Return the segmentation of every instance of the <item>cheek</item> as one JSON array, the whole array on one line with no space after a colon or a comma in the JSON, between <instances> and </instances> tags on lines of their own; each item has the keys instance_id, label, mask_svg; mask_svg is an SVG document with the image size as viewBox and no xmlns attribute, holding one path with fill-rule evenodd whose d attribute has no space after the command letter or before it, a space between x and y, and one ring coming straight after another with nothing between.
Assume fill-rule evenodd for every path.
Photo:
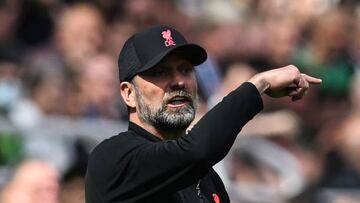
<instances>
[{"instance_id":1,"label":"cheek","mask_svg":"<svg viewBox=\"0 0 360 203\"><path fill-rule=\"evenodd\" d=\"M188 89L192 95L196 95L197 93L197 84L196 80L195 75L188 81Z\"/></svg>"},{"instance_id":2,"label":"cheek","mask_svg":"<svg viewBox=\"0 0 360 203\"><path fill-rule=\"evenodd\" d=\"M164 96L164 92L163 89L159 88L158 86L152 85L147 85L149 86L145 86L141 87L141 93L143 98L145 102L154 106L162 105Z\"/></svg>"}]
</instances>

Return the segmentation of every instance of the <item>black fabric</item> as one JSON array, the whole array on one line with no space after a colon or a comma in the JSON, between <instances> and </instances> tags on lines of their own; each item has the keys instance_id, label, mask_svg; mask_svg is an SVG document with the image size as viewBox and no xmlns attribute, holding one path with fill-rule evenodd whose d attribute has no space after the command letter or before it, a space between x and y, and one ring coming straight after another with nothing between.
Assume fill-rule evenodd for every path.
<instances>
[{"instance_id":1,"label":"black fabric","mask_svg":"<svg viewBox=\"0 0 360 203\"><path fill-rule=\"evenodd\" d=\"M141 62L137 56L137 54L135 48L133 44L133 40L131 40L135 37L133 35L129 40L125 42L123 50L127 50L126 51L122 51L120 56L119 59L119 77L121 81L130 79L132 77L137 73L137 68L142 66Z\"/></svg>"},{"instance_id":2,"label":"black fabric","mask_svg":"<svg viewBox=\"0 0 360 203\"><path fill-rule=\"evenodd\" d=\"M147 70L158 64L165 56L176 50L183 52L183 54L192 64L196 66L204 62L207 58L207 53L201 46L194 44L188 43L186 39L176 30L170 27L162 25L154 26L132 36L126 41L120 53L118 61L119 73L119 77L120 81L129 81L137 74ZM161 33L165 31L170 31L171 41L175 44L166 46L166 40Z\"/></svg>"},{"instance_id":3,"label":"black fabric","mask_svg":"<svg viewBox=\"0 0 360 203\"><path fill-rule=\"evenodd\" d=\"M213 195L219 196L221 203L229 203L229 198L221 180L211 167L218 162L227 154L240 130L255 115L263 108L262 100L255 86L250 83L245 83L226 97L203 117L187 134L176 140L163 141L133 123L129 123L129 130L104 141L94 149L89 159L86 181L86 203L128 202L180 202L184 203L203 202L214 202ZM196 186L199 182L202 199L197 194Z\"/></svg>"}]
</instances>

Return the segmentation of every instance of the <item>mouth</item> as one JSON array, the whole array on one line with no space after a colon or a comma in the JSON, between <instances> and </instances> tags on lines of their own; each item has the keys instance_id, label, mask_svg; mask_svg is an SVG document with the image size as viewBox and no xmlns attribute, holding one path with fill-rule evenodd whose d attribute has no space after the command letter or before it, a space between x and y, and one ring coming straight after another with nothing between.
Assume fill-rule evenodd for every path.
<instances>
[{"instance_id":1,"label":"mouth","mask_svg":"<svg viewBox=\"0 0 360 203\"><path fill-rule=\"evenodd\" d=\"M167 106L171 108L176 108L183 107L191 103L192 101L193 100L189 97L181 96L174 96L176 97L172 97L167 103Z\"/></svg>"}]
</instances>

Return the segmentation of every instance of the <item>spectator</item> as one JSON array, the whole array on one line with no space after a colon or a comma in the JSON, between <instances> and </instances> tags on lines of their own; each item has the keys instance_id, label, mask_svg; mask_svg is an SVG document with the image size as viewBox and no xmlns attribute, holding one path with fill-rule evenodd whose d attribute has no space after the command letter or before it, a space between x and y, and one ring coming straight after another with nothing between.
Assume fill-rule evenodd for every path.
<instances>
[{"instance_id":1,"label":"spectator","mask_svg":"<svg viewBox=\"0 0 360 203\"><path fill-rule=\"evenodd\" d=\"M62 100L64 98L65 88L65 79L63 73L59 69L47 67L31 67L33 68L28 68L26 72L24 72L23 84L28 88L28 95L23 98L14 104L9 115L10 119L15 123L15 125L21 128L29 128L37 126L47 115L53 115L60 114L64 112L64 106Z\"/></svg>"},{"instance_id":2,"label":"spectator","mask_svg":"<svg viewBox=\"0 0 360 203\"><path fill-rule=\"evenodd\" d=\"M117 94L117 80L116 65L112 59L108 56L103 54L104 55L96 55L90 58L84 62L84 65L81 69L82 71L78 73L77 78L75 78L78 88L79 92L74 92L73 97L77 97L77 103L69 104L73 111L78 111L78 116L84 117L101 118L116 119L120 117L116 104L117 101L119 105L119 102L116 98ZM125 107L123 111L127 112Z\"/></svg>"},{"instance_id":3,"label":"spectator","mask_svg":"<svg viewBox=\"0 0 360 203\"><path fill-rule=\"evenodd\" d=\"M308 73L312 73L324 79L324 84L319 88L321 89L320 93L325 96L346 96L348 92L351 81L354 71L354 65L349 56L348 51L352 22L351 16L344 10L336 9L338 10L331 10L316 18L313 23L311 29L310 37L302 50L301 48L299 52L295 57L294 62L301 68Z\"/></svg>"},{"instance_id":4,"label":"spectator","mask_svg":"<svg viewBox=\"0 0 360 203\"><path fill-rule=\"evenodd\" d=\"M6 186L1 194L0 199L2 203L45 203L59 203L58 197L59 193L59 184L58 179L59 175L57 171L49 165L43 162L33 160L22 163L16 171L14 176L10 183Z\"/></svg>"},{"instance_id":5,"label":"spectator","mask_svg":"<svg viewBox=\"0 0 360 203\"><path fill-rule=\"evenodd\" d=\"M90 57L92 57L99 53L103 47L104 19L97 7L93 6L88 3L80 3L71 5L66 9L64 11L58 20L58 23L56 29L55 43L61 57L69 68L75 72L77 72L79 67L83 67L83 63Z\"/></svg>"}]
</instances>

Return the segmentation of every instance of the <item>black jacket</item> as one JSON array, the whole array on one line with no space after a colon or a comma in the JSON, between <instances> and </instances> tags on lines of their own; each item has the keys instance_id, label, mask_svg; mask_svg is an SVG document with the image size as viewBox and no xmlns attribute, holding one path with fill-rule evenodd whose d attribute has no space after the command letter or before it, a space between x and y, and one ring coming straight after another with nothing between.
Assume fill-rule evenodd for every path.
<instances>
[{"instance_id":1,"label":"black jacket","mask_svg":"<svg viewBox=\"0 0 360 203\"><path fill-rule=\"evenodd\" d=\"M162 141L139 126L130 122L128 131L105 140L94 149L89 159L88 169L86 179L86 203L125 202L144 202L158 203L162 202L171 203L180 202L184 203L205 202L216 202L225 203L229 202L229 198L219 177L211 167L218 162L227 154L240 130L255 115L263 108L262 100L255 86L250 83L245 83L226 97L203 117L187 134L176 140ZM218 198L220 201L213 200Z\"/></svg>"}]
</instances>

